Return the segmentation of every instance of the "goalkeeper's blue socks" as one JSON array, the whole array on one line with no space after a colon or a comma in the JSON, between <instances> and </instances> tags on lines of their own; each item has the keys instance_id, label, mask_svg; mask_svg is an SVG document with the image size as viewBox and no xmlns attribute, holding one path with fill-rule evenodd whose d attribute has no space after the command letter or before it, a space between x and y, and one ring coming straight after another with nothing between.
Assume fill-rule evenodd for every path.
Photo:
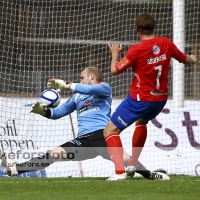
<instances>
[{"instance_id":1,"label":"goalkeeper's blue socks","mask_svg":"<svg viewBox=\"0 0 200 200\"><path fill-rule=\"evenodd\" d=\"M54 161L53 162L53 157L48 153L45 154L45 155L41 157L37 157L33 158L30 160L26 162L18 164L16 164L16 169L18 173L19 174L32 171L41 170L51 165Z\"/></svg>"}]
</instances>

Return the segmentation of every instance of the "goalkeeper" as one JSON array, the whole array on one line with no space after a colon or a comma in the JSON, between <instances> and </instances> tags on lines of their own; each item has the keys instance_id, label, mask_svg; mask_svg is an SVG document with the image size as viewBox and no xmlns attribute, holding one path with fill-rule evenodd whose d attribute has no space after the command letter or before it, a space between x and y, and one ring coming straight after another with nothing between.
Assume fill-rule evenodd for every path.
<instances>
[{"instance_id":1,"label":"goalkeeper","mask_svg":"<svg viewBox=\"0 0 200 200\"><path fill-rule=\"evenodd\" d=\"M102 82L102 75L99 69L95 67L89 67L82 71L80 78L81 79L80 83L71 83L58 79L49 79L47 86L49 88L55 89L60 92L66 89L71 90L74 92L73 96L66 102L60 106L51 109L47 108L45 104L36 103L32 105L30 112L38 114L50 119L58 119L67 115L76 110L78 119L78 137L55 148L41 157L36 157L26 162L17 164L15 162L11 168L6 165L6 155L2 155L2 162L6 169L6 173L10 176L14 176L26 172L43 169L58 161L78 161L95 158L95 157L100 156L108 160L111 160L110 156L107 150L106 143L103 135L103 131L110 118L111 106L111 88L108 83ZM159 172L151 172L144 167L141 163L139 163L136 170L139 174L148 179L167 179L168 177L165 173ZM124 150L124 164L127 165L130 157Z\"/></svg>"}]
</instances>

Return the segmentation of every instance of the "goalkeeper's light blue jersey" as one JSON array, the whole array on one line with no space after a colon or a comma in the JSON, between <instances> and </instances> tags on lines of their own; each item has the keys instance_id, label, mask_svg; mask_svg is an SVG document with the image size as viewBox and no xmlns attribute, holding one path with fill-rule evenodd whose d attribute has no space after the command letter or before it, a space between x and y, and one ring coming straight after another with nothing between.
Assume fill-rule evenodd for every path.
<instances>
[{"instance_id":1,"label":"goalkeeper's light blue jersey","mask_svg":"<svg viewBox=\"0 0 200 200\"><path fill-rule=\"evenodd\" d=\"M91 85L89 85L76 83L75 92L74 90L75 93L68 101L62 104L62 105L55 108L51 109L51 119L58 119L71 113L76 110L77 111L78 123L78 136L81 136L100 129L104 129L108 122L110 118L111 111L111 107L112 97L111 99L112 92L111 88L109 84L104 82L100 82L102 83Z\"/></svg>"}]
</instances>

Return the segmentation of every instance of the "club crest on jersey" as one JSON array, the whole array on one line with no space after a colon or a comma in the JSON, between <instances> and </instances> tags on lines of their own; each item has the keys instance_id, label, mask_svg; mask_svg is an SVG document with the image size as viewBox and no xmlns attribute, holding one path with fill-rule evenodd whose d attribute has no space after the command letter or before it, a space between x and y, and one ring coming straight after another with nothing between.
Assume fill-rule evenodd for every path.
<instances>
[{"instance_id":1,"label":"club crest on jersey","mask_svg":"<svg viewBox=\"0 0 200 200\"><path fill-rule=\"evenodd\" d=\"M160 51L160 47L156 45L152 47L154 48L152 50L153 54L155 54L155 55L159 53Z\"/></svg>"},{"instance_id":2,"label":"club crest on jersey","mask_svg":"<svg viewBox=\"0 0 200 200\"><path fill-rule=\"evenodd\" d=\"M82 107L88 105L89 105L93 103L91 100L87 100L83 103Z\"/></svg>"}]
</instances>

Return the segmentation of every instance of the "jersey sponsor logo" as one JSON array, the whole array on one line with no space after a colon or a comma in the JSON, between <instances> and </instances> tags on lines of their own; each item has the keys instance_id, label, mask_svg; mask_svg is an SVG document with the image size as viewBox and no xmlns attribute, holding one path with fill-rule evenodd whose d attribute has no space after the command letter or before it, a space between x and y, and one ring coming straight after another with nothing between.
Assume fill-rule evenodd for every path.
<instances>
[{"instance_id":1,"label":"jersey sponsor logo","mask_svg":"<svg viewBox=\"0 0 200 200\"><path fill-rule=\"evenodd\" d=\"M163 54L159 56L154 58L147 59L147 64L154 64L167 59L166 56L166 54Z\"/></svg>"},{"instance_id":2,"label":"jersey sponsor logo","mask_svg":"<svg viewBox=\"0 0 200 200\"><path fill-rule=\"evenodd\" d=\"M87 110L87 106L83 106L85 107L81 107L78 111L78 113L80 113L86 110Z\"/></svg>"},{"instance_id":3,"label":"jersey sponsor logo","mask_svg":"<svg viewBox=\"0 0 200 200\"><path fill-rule=\"evenodd\" d=\"M95 108L87 109L85 110L80 113L80 116L83 116L89 113L93 112L100 111L100 108L98 107L93 107Z\"/></svg>"},{"instance_id":4,"label":"jersey sponsor logo","mask_svg":"<svg viewBox=\"0 0 200 200\"><path fill-rule=\"evenodd\" d=\"M159 53L160 51L160 47L156 45L152 47L154 48L152 50L153 54L155 54L155 55Z\"/></svg>"},{"instance_id":5,"label":"jersey sponsor logo","mask_svg":"<svg viewBox=\"0 0 200 200\"><path fill-rule=\"evenodd\" d=\"M126 68L126 66L129 62L129 61L125 56L122 60L116 63L116 69L118 70L122 70L125 66Z\"/></svg>"},{"instance_id":6,"label":"jersey sponsor logo","mask_svg":"<svg viewBox=\"0 0 200 200\"><path fill-rule=\"evenodd\" d=\"M118 119L118 121L126 127L128 127L128 124L124 122L120 116L116 119Z\"/></svg>"},{"instance_id":7,"label":"jersey sponsor logo","mask_svg":"<svg viewBox=\"0 0 200 200\"><path fill-rule=\"evenodd\" d=\"M163 96L164 94L164 96L168 94L165 92L159 92L152 90L150 90L150 94L154 96Z\"/></svg>"}]
</instances>

